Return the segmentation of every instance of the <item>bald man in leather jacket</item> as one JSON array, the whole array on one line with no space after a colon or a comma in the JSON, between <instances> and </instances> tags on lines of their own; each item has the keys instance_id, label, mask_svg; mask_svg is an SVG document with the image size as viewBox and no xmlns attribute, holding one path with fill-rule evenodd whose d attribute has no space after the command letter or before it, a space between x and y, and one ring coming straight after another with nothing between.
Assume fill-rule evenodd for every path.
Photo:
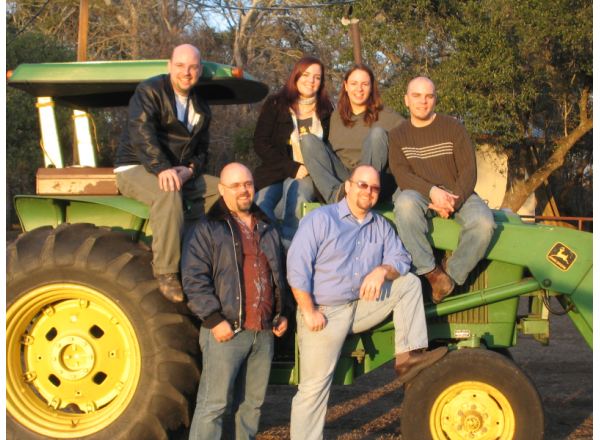
<instances>
[{"instance_id":1,"label":"bald man in leather jacket","mask_svg":"<svg viewBox=\"0 0 600 440\"><path fill-rule=\"evenodd\" d=\"M116 152L115 171L120 192L149 206L150 210L149 220L152 231L153 270L162 294L172 302L180 302L184 300L179 273L181 242L184 220L198 218L218 200L217 177L205 174L207 162L211 113L207 104L202 98L195 87L202 73L201 57L197 48L188 44L175 47L168 63L168 74L152 77L139 84L129 103L128 120Z\"/></svg>"}]
</instances>

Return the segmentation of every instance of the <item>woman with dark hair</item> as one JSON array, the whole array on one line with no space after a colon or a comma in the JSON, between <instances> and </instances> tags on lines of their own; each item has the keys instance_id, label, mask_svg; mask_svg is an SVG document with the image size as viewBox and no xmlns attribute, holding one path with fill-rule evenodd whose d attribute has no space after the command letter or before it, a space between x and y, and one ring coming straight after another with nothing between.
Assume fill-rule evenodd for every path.
<instances>
[{"instance_id":1,"label":"woman with dark hair","mask_svg":"<svg viewBox=\"0 0 600 440\"><path fill-rule=\"evenodd\" d=\"M262 162L254 172L257 191L256 204L273 220L282 219L282 235L285 240L291 240L298 224L302 202L315 201L316 195L312 179L302 153L302 145L308 134L326 145L328 139L330 116L333 108L325 88L325 67L319 59L312 57L303 57L295 65L285 85L275 94L268 97L263 106L254 132L254 148Z\"/></svg>"},{"instance_id":2,"label":"woman with dark hair","mask_svg":"<svg viewBox=\"0 0 600 440\"><path fill-rule=\"evenodd\" d=\"M348 177L351 170L362 164L371 165L383 174L382 181L384 185L389 181L393 187L393 179L386 179L385 174L388 157L388 131L404 120L401 116L383 105L372 70L364 64L357 64L345 73L336 111L332 114L329 137L330 149L324 149L318 142L306 143L303 152L307 160L307 167L312 170L315 186L330 204L338 200L343 196L343 183ZM393 188L386 188L390 196Z\"/></svg>"}]
</instances>

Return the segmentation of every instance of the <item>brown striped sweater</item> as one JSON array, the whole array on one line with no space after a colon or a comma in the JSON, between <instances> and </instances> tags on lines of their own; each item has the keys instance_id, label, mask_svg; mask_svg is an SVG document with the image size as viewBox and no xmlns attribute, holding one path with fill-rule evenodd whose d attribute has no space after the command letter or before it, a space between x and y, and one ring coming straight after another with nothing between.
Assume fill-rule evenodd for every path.
<instances>
[{"instance_id":1,"label":"brown striped sweater","mask_svg":"<svg viewBox=\"0 0 600 440\"><path fill-rule=\"evenodd\" d=\"M449 116L438 113L432 123L425 127L416 127L408 120L402 123L389 132L389 166L398 186L402 190L411 189L417 191L428 199L432 186L442 187L446 190L460 196L454 208L459 209L467 198L473 193L477 178L477 172L474 148L464 126L454 118Z\"/></svg>"}]
</instances>

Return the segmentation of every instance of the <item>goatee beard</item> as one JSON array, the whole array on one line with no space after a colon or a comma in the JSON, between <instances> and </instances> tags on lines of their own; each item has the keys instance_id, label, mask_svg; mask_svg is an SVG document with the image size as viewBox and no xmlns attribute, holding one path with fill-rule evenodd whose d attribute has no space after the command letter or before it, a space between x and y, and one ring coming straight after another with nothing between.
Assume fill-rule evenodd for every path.
<instances>
[{"instance_id":1,"label":"goatee beard","mask_svg":"<svg viewBox=\"0 0 600 440\"><path fill-rule=\"evenodd\" d=\"M237 206L240 212L249 212L252 205L252 200L247 201L242 201L238 199L237 202Z\"/></svg>"}]
</instances>

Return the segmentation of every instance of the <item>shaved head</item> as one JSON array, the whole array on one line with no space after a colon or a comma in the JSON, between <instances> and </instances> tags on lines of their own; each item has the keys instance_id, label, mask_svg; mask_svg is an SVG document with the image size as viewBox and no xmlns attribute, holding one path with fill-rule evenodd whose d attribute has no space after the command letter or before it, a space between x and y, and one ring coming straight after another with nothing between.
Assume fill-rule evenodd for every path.
<instances>
[{"instance_id":1,"label":"shaved head","mask_svg":"<svg viewBox=\"0 0 600 440\"><path fill-rule=\"evenodd\" d=\"M183 44L174 48L168 63L168 70L171 83L175 92L179 95L184 96L188 96L192 88L198 81L202 73L202 68L200 52L195 46L188 44Z\"/></svg>"},{"instance_id":2,"label":"shaved head","mask_svg":"<svg viewBox=\"0 0 600 440\"><path fill-rule=\"evenodd\" d=\"M255 192L253 181L253 177L250 171L247 167L240 163L233 162L225 166L220 173L220 181L218 186L219 192L229 210L238 215L243 214L247 214L251 208Z\"/></svg>"},{"instance_id":3,"label":"shaved head","mask_svg":"<svg viewBox=\"0 0 600 440\"><path fill-rule=\"evenodd\" d=\"M413 78L409 83L408 82L406 94L408 95L412 89L418 88L420 86L425 86L429 88L433 93L435 95L436 90L435 88L435 84L429 78L422 76L421 76Z\"/></svg>"},{"instance_id":4,"label":"shaved head","mask_svg":"<svg viewBox=\"0 0 600 440\"><path fill-rule=\"evenodd\" d=\"M369 165L360 165L353 169L348 179L349 180L357 180L367 176L375 179L379 180L379 173L373 166Z\"/></svg>"},{"instance_id":5,"label":"shaved head","mask_svg":"<svg viewBox=\"0 0 600 440\"><path fill-rule=\"evenodd\" d=\"M174 60L177 56L188 56L195 57L199 64L201 57L199 49L194 46L190 44L181 44L183 45L176 46L173 50L171 55L170 60Z\"/></svg>"},{"instance_id":6,"label":"shaved head","mask_svg":"<svg viewBox=\"0 0 600 440\"><path fill-rule=\"evenodd\" d=\"M231 180L241 175L248 177L252 180L252 175L249 169L245 165L235 162L233 162L226 165L222 170L220 174L220 182L225 184L229 184Z\"/></svg>"},{"instance_id":7,"label":"shaved head","mask_svg":"<svg viewBox=\"0 0 600 440\"><path fill-rule=\"evenodd\" d=\"M362 165L355 168L348 179L345 183L346 199L349 209L356 218L361 219L365 217L370 209L377 203L380 190L380 179L379 172L373 167L369 165Z\"/></svg>"},{"instance_id":8,"label":"shaved head","mask_svg":"<svg viewBox=\"0 0 600 440\"><path fill-rule=\"evenodd\" d=\"M432 123L435 117L436 91L434 83L427 77L420 76L413 79L408 83L407 90L405 97L405 104L409 110L410 114L410 121L414 127L423 127Z\"/></svg>"}]
</instances>

